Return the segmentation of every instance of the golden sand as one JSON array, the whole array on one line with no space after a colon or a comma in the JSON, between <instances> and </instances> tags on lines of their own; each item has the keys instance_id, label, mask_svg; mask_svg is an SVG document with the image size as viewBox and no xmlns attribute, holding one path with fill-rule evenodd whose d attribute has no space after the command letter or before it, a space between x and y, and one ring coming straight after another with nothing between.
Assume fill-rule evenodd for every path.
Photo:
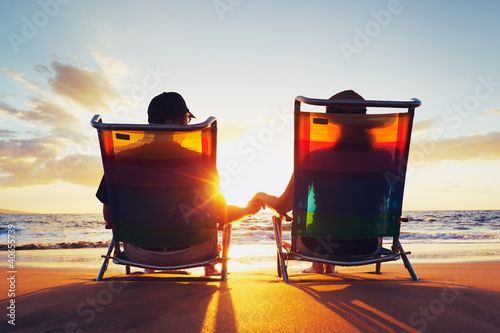
<instances>
[{"instance_id":1,"label":"golden sand","mask_svg":"<svg viewBox=\"0 0 500 333\"><path fill-rule=\"evenodd\" d=\"M340 274L328 275L306 274L299 273L308 263L292 264L289 271L291 283L286 285L276 274L276 268L269 265L250 265L243 263L234 265L226 282L201 277L201 269L193 269L190 276L159 273L145 275L139 269L126 276L123 267L111 264L103 282L94 281L99 269L99 260L84 260L74 265L72 250L54 250L51 260L34 265L19 263L15 274L15 298L7 295L12 286L6 278L0 280L1 299L0 308L5 312L0 331L7 332L14 328L20 332L167 332L374 332L496 332L500 331L500 261L441 263L414 262L414 267L421 281L417 282L411 280L401 261L382 265L382 275L373 274L374 265L350 268L340 267ZM15 327L8 323L9 305L15 300ZM104 253L105 249L77 249L92 257L98 253ZM7 264L2 264L0 268L9 276Z\"/></svg>"}]
</instances>

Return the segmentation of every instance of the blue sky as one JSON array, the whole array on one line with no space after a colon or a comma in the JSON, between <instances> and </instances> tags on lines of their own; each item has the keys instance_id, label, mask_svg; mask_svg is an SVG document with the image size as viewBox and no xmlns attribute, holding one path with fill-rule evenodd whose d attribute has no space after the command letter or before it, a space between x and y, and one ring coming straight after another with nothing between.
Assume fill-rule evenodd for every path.
<instances>
[{"instance_id":1,"label":"blue sky","mask_svg":"<svg viewBox=\"0 0 500 333\"><path fill-rule=\"evenodd\" d=\"M292 173L293 137L292 113L294 97L298 95L325 99L341 90L354 89L367 99L406 100L416 96L423 104L417 109L404 204L405 209L500 209L500 178L496 174L500 166L500 68L498 64L499 45L496 37L500 28L500 3L493 1L280 1L210 0L188 1L98 1L56 0L24 1L2 0L0 4L1 65L0 82L0 208L50 213L97 212L101 208L94 195L102 173L95 130L88 124L93 114L101 114L107 122L146 122L146 109L151 98L164 91L177 91L183 95L191 111L201 120L213 115L219 119L218 164L228 203L243 204L258 190L280 195Z\"/></svg>"}]
</instances>

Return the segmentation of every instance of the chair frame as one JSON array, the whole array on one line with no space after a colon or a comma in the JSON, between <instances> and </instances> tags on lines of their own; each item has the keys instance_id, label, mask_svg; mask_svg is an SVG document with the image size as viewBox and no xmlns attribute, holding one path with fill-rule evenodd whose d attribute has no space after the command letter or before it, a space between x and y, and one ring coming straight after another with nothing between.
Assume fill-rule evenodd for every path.
<instances>
[{"instance_id":1,"label":"chair frame","mask_svg":"<svg viewBox=\"0 0 500 333\"><path fill-rule=\"evenodd\" d=\"M375 273L381 274L381 262L395 261L401 259L413 280L419 281L417 276L407 256L410 252L404 251L398 236L393 237L391 252L388 254L380 254L362 258L353 258L353 260L330 260L307 256L296 252L293 245L297 242L297 237L292 237L292 249L285 248L282 239L282 223L284 219L291 220L283 215L273 216L273 227L277 248L277 264L278 276L283 278L284 283L289 283L287 267L287 261L292 260L314 262L343 266L356 266L372 264L376 264ZM405 108L409 113L413 115L416 107L421 105L420 100L414 98L409 101L390 101L368 100L328 100L308 98L303 96L297 96L295 100L294 111L296 118L301 111L301 103L318 106L347 107L345 106L358 107L374 107L397 108ZM408 131L408 137L411 138L412 123L410 123ZM408 160L408 156L409 146L407 146L405 159ZM399 217L399 221L402 222L408 221L408 219ZM295 123L295 132L299 129L297 120ZM410 139L406 143L410 145ZM297 158L297 153L294 157Z\"/></svg>"},{"instance_id":2,"label":"chair frame","mask_svg":"<svg viewBox=\"0 0 500 333\"><path fill-rule=\"evenodd\" d=\"M96 281L101 281L108 267L110 259L116 264L126 266L126 275L131 273L130 267L159 270L181 270L221 263L222 265L220 280L224 282L227 278L227 262L230 258L228 256L232 227L232 223L227 223L223 225L222 234L222 254L209 259L192 263L180 265L160 266L145 264L124 259L119 256L122 246L121 242L115 241L113 236L109 244L106 255L100 256L104 259L99 272ZM95 128L99 131L106 130L147 131L188 131L199 130L207 127L211 127L213 131L217 131L217 121L215 117L209 117L205 122L189 125L176 125L164 124L166 125L154 124L147 125L139 124L127 124L103 123L100 115L95 115L91 121L91 126ZM215 134L213 140L214 160L216 157L216 136Z\"/></svg>"}]
</instances>

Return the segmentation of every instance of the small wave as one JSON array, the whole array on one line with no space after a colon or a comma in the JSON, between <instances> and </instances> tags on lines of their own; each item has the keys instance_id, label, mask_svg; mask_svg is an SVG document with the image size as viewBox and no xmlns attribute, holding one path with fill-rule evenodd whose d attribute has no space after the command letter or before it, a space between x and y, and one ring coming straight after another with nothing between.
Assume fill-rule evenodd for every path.
<instances>
[{"instance_id":1,"label":"small wave","mask_svg":"<svg viewBox=\"0 0 500 333\"><path fill-rule=\"evenodd\" d=\"M84 248L94 248L107 247L109 244L109 242L98 241L96 242L81 241L77 242L64 242L60 243L38 244L32 244L20 245L16 246L15 250L28 250L49 249L61 249ZM0 244L0 250L7 250L7 244Z\"/></svg>"},{"instance_id":2,"label":"small wave","mask_svg":"<svg viewBox=\"0 0 500 333\"><path fill-rule=\"evenodd\" d=\"M433 239L444 239L451 240L449 239L466 240L471 240L492 239L499 239L498 235L484 234L485 235L471 234L465 234L443 233L437 233L433 234L425 233L419 233L401 232L400 236L401 238L413 240L424 239L428 240Z\"/></svg>"},{"instance_id":3,"label":"small wave","mask_svg":"<svg viewBox=\"0 0 500 333\"><path fill-rule=\"evenodd\" d=\"M271 226L264 226L266 227L258 226L250 226L252 227L247 227L246 230L251 231L273 231L273 227Z\"/></svg>"}]
</instances>

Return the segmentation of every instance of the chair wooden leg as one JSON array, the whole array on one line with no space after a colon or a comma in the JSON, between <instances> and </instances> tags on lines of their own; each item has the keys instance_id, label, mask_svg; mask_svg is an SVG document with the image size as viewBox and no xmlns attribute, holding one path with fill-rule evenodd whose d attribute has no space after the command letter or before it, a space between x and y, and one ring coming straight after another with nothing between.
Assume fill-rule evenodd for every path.
<instances>
[{"instance_id":1,"label":"chair wooden leg","mask_svg":"<svg viewBox=\"0 0 500 333\"><path fill-rule=\"evenodd\" d=\"M112 238L108 247L107 253L104 259L104 261L103 263L96 279L96 281L101 281L108 266L109 260L114 247L114 239Z\"/></svg>"}]
</instances>

